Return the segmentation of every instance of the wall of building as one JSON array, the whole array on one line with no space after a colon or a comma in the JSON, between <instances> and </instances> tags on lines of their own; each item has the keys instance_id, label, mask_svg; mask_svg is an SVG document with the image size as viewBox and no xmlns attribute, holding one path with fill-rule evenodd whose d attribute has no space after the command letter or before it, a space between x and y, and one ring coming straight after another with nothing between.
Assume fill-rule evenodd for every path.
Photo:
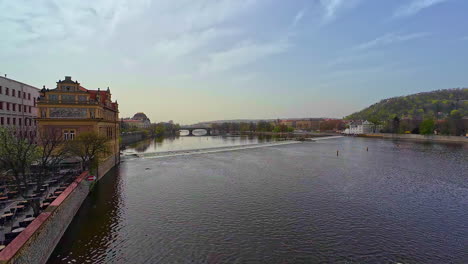
<instances>
[{"instance_id":1,"label":"wall of building","mask_svg":"<svg viewBox=\"0 0 468 264\"><path fill-rule=\"evenodd\" d=\"M0 77L0 126L7 127L5 126L14 127L18 131L25 133L30 137L36 135L36 125L35 120L37 116L37 112L36 101L39 96L39 89L35 87L4 77ZM15 96L13 96L13 89L15 92ZM15 105L15 109L13 111L13 104ZM7 105L9 105L9 110L7 110ZM19 92L21 96L17 96ZM8 119L10 124L8 126ZM12 123L14 119L15 124ZM8 96L7 93L7 87L8 89Z\"/></svg>"},{"instance_id":2,"label":"wall of building","mask_svg":"<svg viewBox=\"0 0 468 264\"><path fill-rule=\"evenodd\" d=\"M0 263L24 263L28 264L45 263L51 254L78 210L89 193L91 183L86 180L89 173L85 172L78 177L68 188L17 237L4 249L0 253Z\"/></svg>"},{"instance_id":3,"label":"wall of building","mask_svg":"<svg viewBox=\"0 0 468 264\"><path fill-rule=\"evenodd\" d=\"M377 133L373 134L366 134L361 136L367 137L386 138L391 139L414 140L418 141L437 142L443 142L464 143L468 143L468 138L460 136L447 136L429 135L407 134L401 134L381 133Z\"/></svg>"}]
</instances>

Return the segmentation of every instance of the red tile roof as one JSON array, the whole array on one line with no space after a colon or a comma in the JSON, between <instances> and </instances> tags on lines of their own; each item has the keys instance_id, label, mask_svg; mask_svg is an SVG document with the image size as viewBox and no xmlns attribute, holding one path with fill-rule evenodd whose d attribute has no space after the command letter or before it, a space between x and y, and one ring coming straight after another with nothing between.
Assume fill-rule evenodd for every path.
<instances>
[{"instance_id":1,"label":"red tile roof","mask_svg":"<svg viewBox=\"0 0 468 264\"><path fill-rule=\"evenodd\" d=\"M106 90L89 90L81 86L79 86L79 89L82 91L88 92L90 95L90 99L96 99L98 92L100 96L100 103L106 105L106 103L108 96L111 93ZM115 102L111 102L110 107L115 110L116 109L117 109L118 104Z\"/></svg>"}]
</instances>

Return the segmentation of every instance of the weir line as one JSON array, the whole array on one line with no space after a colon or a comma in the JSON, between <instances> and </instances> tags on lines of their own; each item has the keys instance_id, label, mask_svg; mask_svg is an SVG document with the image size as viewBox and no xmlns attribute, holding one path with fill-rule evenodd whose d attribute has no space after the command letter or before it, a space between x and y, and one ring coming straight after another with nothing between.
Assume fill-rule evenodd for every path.
<instances>
[{"instance_id":1,"label":"weir line","mask_svg":"<svg viewBox=\"0 0 468 264\"><path fill-rule=\"evenodd\" d=\"M277 146L302 143L300 141L290 140L283 141L268 143L264 143L247 145L233 146L212 148L208 148L188 150L182 150L163 152L157 152L138 154L127 154L124 156L126 159L139 158L161 158L179 156L183 156L201 154L215 153L231 151L249 149L261 148L266 147ZM330 136L332 137L314 138L308 140L315 141L331 139L341 138L344 136Z\"/></svg>"}]
</instances>

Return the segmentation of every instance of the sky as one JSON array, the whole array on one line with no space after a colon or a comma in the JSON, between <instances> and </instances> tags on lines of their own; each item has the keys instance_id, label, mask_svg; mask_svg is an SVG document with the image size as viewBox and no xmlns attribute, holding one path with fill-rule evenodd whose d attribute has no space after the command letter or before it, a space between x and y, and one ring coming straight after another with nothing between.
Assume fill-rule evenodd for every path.
<instances>
[{"instance_id":1,"label":"sky","mask_svg":"<svg viewBox=\"0 0 468 264\"><path fill-rule=\"evenodd\" d=\"M113 99L119 102L121 118L143 111L154 122L173 120L178 123L189 124L204 121L230 119L259 119L305 117L326 117L341 118L385 98L447 88L468 87L468 0L188 0L0 0L0 74L39 87L55 88L57 80L70 76L89 89L110 87Z\"/></svg>"}]
</instances>

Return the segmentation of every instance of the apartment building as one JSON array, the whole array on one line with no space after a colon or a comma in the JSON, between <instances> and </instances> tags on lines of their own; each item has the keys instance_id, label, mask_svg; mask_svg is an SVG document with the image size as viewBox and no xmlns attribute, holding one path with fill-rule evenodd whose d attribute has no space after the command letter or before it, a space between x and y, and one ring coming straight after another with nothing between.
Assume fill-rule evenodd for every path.
<instances>
[{"instance_id":1,"label":"apartment building","mask_svg":"<svg viewBox=\"0 0 468 264\"><path fill-rule=\"evenodd\" d=\"M39 89L33 86L5 77L0 76L0 127L7 127L13 129L16 134L30 139L36 142L37 130L36 124L37 110L36 102L39 96Z\"/></svg>"}]
</instances>

